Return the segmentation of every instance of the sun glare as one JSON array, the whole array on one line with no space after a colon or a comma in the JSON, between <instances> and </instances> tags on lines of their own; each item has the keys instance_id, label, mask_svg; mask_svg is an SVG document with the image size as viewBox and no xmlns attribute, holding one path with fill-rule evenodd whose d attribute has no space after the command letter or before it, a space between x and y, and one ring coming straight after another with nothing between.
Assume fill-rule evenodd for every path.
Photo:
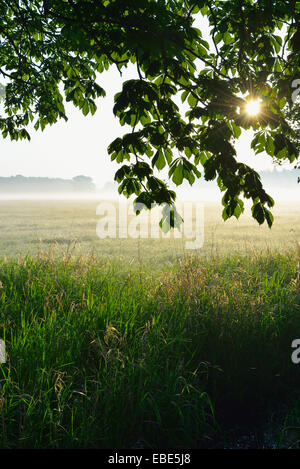
<instances>
[{"instance_id":1,"label":"sun glare","mask_svg":"<svg viewBox=\"0 0 300 469\"><path fill-rule=\"evenodd\" d=\"M248 115L252 116L256 116L260 111L260 101L258 100L251 100L247 103L246 107L246 111Z\"/></svg>"}]
</instances>

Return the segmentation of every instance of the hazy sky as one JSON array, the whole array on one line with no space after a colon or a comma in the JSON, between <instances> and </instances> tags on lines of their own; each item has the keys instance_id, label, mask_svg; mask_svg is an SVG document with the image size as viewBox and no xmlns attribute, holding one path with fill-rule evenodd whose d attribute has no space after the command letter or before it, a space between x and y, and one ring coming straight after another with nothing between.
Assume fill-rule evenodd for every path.
<instances>
[{"instance_id":1,"label":"hazy sky","mask_svg":"<svg viewBox=\"0 0 300 469\"><path fill-rule=\"evenodd\" d=\"M136 67L132 65L124 69L122 78L115 67L100 75L98 82L106 91L107 96L98 100L98 109L94 116L85 116L71 104L66 105L69 122L60 121L51 127L46 127L45 132L31 130L31 142L24 141L12 142L8 139L1 139L0 164L0 176L9 176L19 174L26 176L56 177L71 178L79 174L91 176L96 183L101 186L106 182L112 180L118 165L111 162L106 150L110 142L127 131L125 126L120 126L112 111L114 95L121 90L122 81L132 78L136 78ZM239 160L250 164L258 170L265 169L272 169L271 157L261 154L256 157L250 147L251 132L244 132L239 139L237 146ZM199 26L204 34L205 39L209 40L207 24L204 20Z\"/></svg>"}]
</instances>

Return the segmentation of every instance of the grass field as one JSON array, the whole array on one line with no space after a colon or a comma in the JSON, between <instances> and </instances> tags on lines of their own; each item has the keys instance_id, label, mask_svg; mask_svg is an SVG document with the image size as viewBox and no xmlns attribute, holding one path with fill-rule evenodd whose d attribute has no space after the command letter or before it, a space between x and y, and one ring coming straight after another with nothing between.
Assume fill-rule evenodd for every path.
<instances>
[{"instance_id":1,"label":"grass field","mask_svg":"<svg viewBox=\"0 0 300 469\"><path fill-rule=\"evenodd\" d=\"M299 446L300 432L300 366L291 362L291 342L300 336L300 269L299 264L300 204L282 205L275 210L275 228L258 227L246 214L239 222L233 220L225 223L220 218L220 208L210 203L205 209L205 242L203 248L194 252L184 250L184 240L99 240L96 235L96 201L1 201L0 206L1 220L0 243L1 254L0 275L0 337L6 341L7 363L0 365L0 448L129 448L280 447Z\"/></svg>"},{"instance_id":2,"label":"grass field","mask_svg":"<svg viewBox=\"0 0 300 469\"><path fill-rule=\"evenodd\" d=\"M41 252L53 249L58 253L67 252L76 255L94 254L105 258L122 259L126 262L149 264L152 268L161 263L165 265L170 265L179 257L188 253L184 248L185 244L184 239L174 239L173 235L168 239L99 239L96 233L96 226L101 217L95 213L99 202L95 200L33 201L29 200L0 201L0 217L1 221L0 238L0 256L15 257L19 254L25 254L35 255ZM196 251L196 256L209 259L213 256L221 256L233 253L243 253L280 250L281 252L293 249L300 238L300 202L295 204L283 203L278 205L274 210L275 221L271 231L265 224L260 226L251 218L249 209L239 220L233 219L224 222L221 215L222 207L214 203L204 203L204 247Z\"/></svg>"}]
</instances>

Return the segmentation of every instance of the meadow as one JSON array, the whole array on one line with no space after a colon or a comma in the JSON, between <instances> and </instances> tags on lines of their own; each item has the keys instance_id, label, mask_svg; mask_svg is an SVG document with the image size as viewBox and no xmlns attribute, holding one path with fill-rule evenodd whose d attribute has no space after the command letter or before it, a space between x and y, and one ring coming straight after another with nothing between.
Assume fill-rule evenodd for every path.
<instances>
[{"instance_id":1,"label":"meadow","mask_svg":"<svg viewBox=\"0 0 300 469\"><path fill-rule=\"evenodd\" d=\"M298 447L300 438L300 366L291 361L291 342L300 336L300 203L281 204L274 210L275 222L272 230L256 224L247 213L238 220L222 221L220 205L206 204L204 221L205 235L203 248L193 251L184 250L184 239L99 239L96 235L97 201L0 201L0 338L4 338L7 349L7 362L0 365L0 448L199 448Z\"/></svg>"},{"instance_id":2,"label":"meadow","mask_svg":"<svg viewBox=\"0 0 300 469\"><path fill-rule=\"evenodd\" d=\"M222 205L215 203L204 203L204 245L194 253L185 249L185 238L174 238L172 233L169 238L151 239L149 235L146 239L119 238L113 239L99 239L96 233L97 222L102 218L96 212L100 200L14 200L8 201L0 200L0 257L15 258L19 255L36 255L42 252L53 250L58 254L65 253L76 255L96 255L133 264L145 264L154 269L158 264L162 268L173 265L177 258L192 253L199 257L209 259L230 254L280 250L284 252L295 249L296 244L300 238L300 203L281 203L273 210L275 221L271 231L265 224L260 226L252 219L250 209L237 220L233 218L224 222L222 218ZM117 202L110 202L118 207Z\"/></svg>"}]
</instances>

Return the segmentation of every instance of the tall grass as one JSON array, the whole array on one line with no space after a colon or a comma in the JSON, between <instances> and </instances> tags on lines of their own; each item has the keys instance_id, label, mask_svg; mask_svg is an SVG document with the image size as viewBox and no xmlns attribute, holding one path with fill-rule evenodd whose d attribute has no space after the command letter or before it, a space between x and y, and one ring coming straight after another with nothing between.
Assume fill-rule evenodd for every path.
<instances>
[{"instance_id":1,"label":"tall grass","mask_svg":"<svg viewBox=\"0 0 300 469\"><path fill-rule=\"evenodd\" d=\"M298 255L294 251L284 255L279 253L226 257L212 261L186 257L171 268L154 273L151 269L110 262L92 256L73 259L70 253L60 259L50 255L0 262L0 337L6 341L8 363L0 365L0 446L6 448L79 448L83 447L110 448L150 447L187 448L220 445L228 431L243 432L260 426L274 410L291 403L300 381L300 367L291 362L291 341L300 335L300 289Z\"/></svg>"}]
</instances>

